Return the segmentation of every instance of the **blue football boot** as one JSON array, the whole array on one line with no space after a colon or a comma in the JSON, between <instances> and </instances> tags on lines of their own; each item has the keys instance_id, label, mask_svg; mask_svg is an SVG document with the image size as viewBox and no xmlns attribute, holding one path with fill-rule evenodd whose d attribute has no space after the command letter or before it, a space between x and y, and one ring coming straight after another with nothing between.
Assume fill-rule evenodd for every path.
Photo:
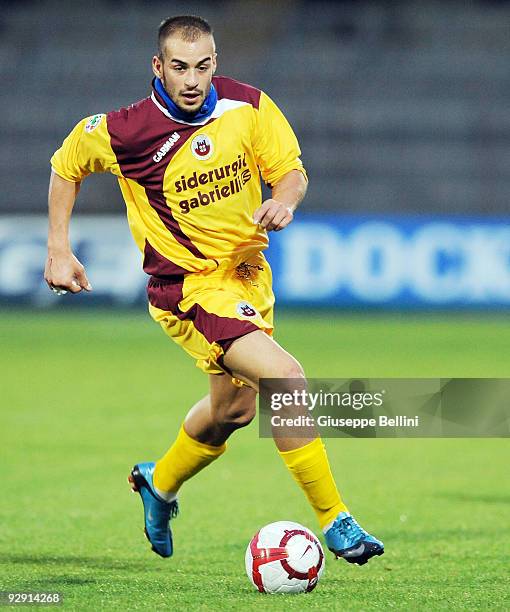
<instances>
[{"instance_id":1,"label":"blue football boot","mask_svg":"<svg viewBox=\"0 0 510 612\"><path fill-rule=\"evenodd\" d=\"M166 502L156 493L153 483L153 478L155 463L150 462L136 464L127 480L132 484L132 489L140 494L144 508L145 534L152 546L152 550L162 557L170 557L173 553L172 535L169 524L171 518L177 517L178 509L177 500Z\"/></svg>"},{"instance_id":2,"label":"blue football boot","mask_svg":"<svg viewBox=\"0 0 510 612\"><path fill-rule=\"evenodd\" d=\"M383 543L365 531L349 513L342 511L332 525L325 534L326 543L329 549L335 554L336 558L340 557L344 558L347 562L362 565L366 563L371 557L384 554L384 547Z\"/></svg>"}]
</instances>

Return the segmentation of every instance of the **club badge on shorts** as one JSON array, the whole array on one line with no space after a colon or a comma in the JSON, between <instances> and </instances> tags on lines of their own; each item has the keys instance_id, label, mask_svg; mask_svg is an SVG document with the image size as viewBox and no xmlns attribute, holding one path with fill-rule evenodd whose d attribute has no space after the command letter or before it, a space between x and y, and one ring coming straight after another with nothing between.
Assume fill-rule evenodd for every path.
<instances>
[{"instance_id":1,"label":"club badge on shorts","mask_svg":"<svg viewBox=\"0 0 510 612\"><path fill-rule=\"evenodd\" d=\"M192 153L196 158L201 160L205 160L209 159L212 155L214 151L213 143L209 137L205 134L199 134L193 138L191 142L191 149Z\"/></svg>"},{"instance_id":2,"label":"club badge on shorts","mask_svg":"<svg viewBox=\"0 0 510 612\"><path fill-rule=\"evenodd\" d=\"M251 319L255 317L259 314L255 308L251 304L247 302L239 302L236 307L236 311L239 316L246 319Z\"/></svg>"}]
</instances>

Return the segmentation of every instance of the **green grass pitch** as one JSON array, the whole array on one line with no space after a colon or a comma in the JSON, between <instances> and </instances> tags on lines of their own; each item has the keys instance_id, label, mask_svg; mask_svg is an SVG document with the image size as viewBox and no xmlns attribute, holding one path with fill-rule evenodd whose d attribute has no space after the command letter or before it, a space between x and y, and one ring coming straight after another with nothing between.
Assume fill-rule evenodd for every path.
<instances>
[{"instance_id":1,"label":"green grass pitch","mask_svg":"<svg viewBox=\"0 0 510 612\"><path fill-rule=\"evenodd\" d=\"M258 595L244 574L244 552L249 539L260 526L279 519L296 520L317 531L315 518L275 452L272 441L258 439L256 423L232 437L227 454L182 488L180 515L174 524L175 556L165 561L152 553L143 535L140 500L129 492L125 476L136 461L156 459L170 444L188 407L206 390L206 379L144 313L81 311L63 313L3 312L0 321L2 490L0 508L0 590L61 591L65 608L79 610L228 610L264 610L509 609L508 554L509 535L508 439L411 440L328 440L328 453L343 496L360 523L386 542L386 554L363 567L351 566L327 553L325 574L314 593L297 596ZM460 316L299 314L283 313L278 320L278 340L301 360L309 376L510 377L510 327L504 317Z\"/></svg>"}]
</instances>

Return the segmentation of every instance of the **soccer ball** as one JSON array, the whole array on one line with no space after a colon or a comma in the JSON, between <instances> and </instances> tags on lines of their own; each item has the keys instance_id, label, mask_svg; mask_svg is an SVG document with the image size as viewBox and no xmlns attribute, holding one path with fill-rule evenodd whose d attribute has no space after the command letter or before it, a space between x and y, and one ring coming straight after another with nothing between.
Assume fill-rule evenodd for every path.
<instances>
[{"instance_id":1,"label":"soccer ball","mask_svg":"<svg viewBox=\"0 0 510 612\"><path fill-rule=\"evenodd\" d=\"M247 548L245 556L246 572L254 586L261 592L274 594L279 593L300 593L312 591L317 584L324 570L325 564L325 559L322 547L319 541L312 532L300 524L288 521L278 521L265 526L258 531L252 539Z\"/></svg>"}]
</instances>

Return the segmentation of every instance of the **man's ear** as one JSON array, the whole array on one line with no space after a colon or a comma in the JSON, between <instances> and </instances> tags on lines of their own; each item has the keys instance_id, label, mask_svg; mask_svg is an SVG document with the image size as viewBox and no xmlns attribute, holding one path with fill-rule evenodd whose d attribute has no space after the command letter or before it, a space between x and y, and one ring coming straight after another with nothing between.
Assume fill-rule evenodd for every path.
<instances>
[{"instance_id":1,"label":"man's ear","mask_svg":"<svg viewBox=\"0 0 510 612\"><path fill-rule=\"evenodd\" d=\"M152 59L152 69L155 76L159 78L162 78L163 74L163 63L160 57L155 55Z\"/></svg>"},{"instance_id":2,"label":"man's ear","mask_svg":"<svg viewBox=\"0 0 510 612\"><path fill-rule=\"evenodd\" d=\"M215 74L217 67L217 53L214 53L212 57L212 74Z\"/></svg>"}]
</instances>

